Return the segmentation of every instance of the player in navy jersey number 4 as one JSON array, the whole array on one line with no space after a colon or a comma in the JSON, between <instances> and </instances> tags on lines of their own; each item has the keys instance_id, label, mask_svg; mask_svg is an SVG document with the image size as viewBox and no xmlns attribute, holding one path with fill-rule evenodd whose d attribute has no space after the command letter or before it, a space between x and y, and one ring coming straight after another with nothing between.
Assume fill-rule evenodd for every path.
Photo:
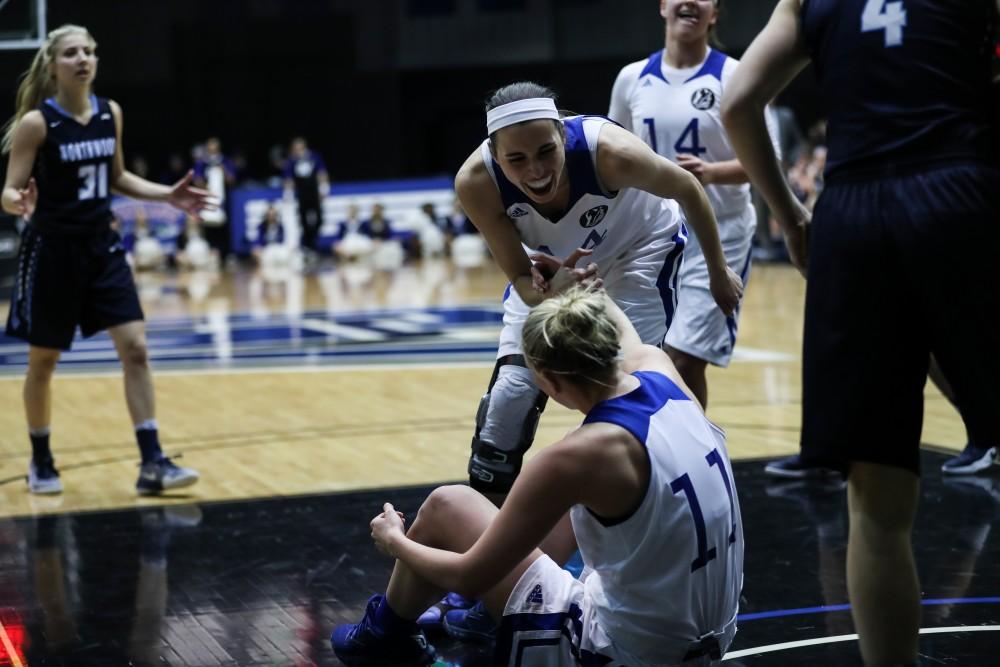
<instances>
[{"instance_id":1,"label":"player in navy jersey number 4","mask_svg":"<svg viewBox=\"0 0 1000 667\"><path fill-rule=\"evenodd\" d=\"M663 350L643 343L627 317L604 292L575 287L534 307L523 326L523 353L539 387L557 402L586 415L581 426L528 462L501 509L467 485L440 487L426 499L409 531L391 504L371 522L372 537L380 550L397 560L385 595L372 596L360 624L338 626L331 635L334 652L347 665L426 665L436 656L417 624L417 617L446 590L482 599L491 615L499 620L494 665L715 665L734 639L742 576L744 543L739 504L723 433L708 421ZM578 546L587 567L581 581L560 566Z\"/></svg>"},{"instance_id":2,"label":"player in navy jersey number 4","mask_svg":"<svg viewBox=\"0 0 1000 667\"><path fill-rule=\"evenodd\" d=\"M847 471L850 520L847 560L848 587L862 655L867 665L915 664L920 620L920 589L910 541L919 492L919 457L924 387L932 353L953 390L972 443L1000 444L1000 367L994 318L1000 307L994 256L1000 241L1000 120L991 88L991 58L1000 9L998 0L780 0L768 25L748 49L723 101L723 118L737 154L784 230L793 262L807 273L803 358L802 461L808 465L825 465ZM810 218L783 178L764 124L763 108L812 60L828 109L828 158L824 189Z\"/></svg>"},{"instance_id":3,"label":"player in navy jersey number 4","mask_svg":"<svg viewBox=\"0 0 1000 667\"><path fill-rule=\"evenodd\" d=\"M50 32L19 87L15 114L5 128L2 151L11 153L2 195L3 210L28 220L21 242L15 283L6 332L29 343L29 362L23 396L32 448L28 479L30 492L38 494L61 493L62 486L49 445L51 410L51 379L62 350L69 350L78 325L84 337L107 329L123 365L126 402L135 428L142 462L136 487L139 494L151 494L196 483L199 473L176 465L161 451L155 414L154 389L148 361L143 316L120 236L112 228L111 191L140 199L165 201L193 215L208 205L208 192L191 187L191 173L172 186L156 185L125 170L122 147L122 110L114 101L94 96L92 86L97 70L96 42L85 28L68 24Z\"/></svg>"}]
</instances>

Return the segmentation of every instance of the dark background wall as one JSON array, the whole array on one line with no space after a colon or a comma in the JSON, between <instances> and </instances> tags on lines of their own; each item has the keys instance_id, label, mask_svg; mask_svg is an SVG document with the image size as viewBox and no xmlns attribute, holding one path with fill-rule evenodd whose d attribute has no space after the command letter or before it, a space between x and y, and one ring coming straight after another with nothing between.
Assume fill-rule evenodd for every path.
<instances>
[{"instance_id":1,"label":"dark background wall","mask_svg":"<svg viewBox=\"0 0 1000 667\"><path fill-rule=\"evenodd\" d=\"M325 155L335 180L375 179L454 172L484 134L482 104L489 91L514 80L534 79L559 91L561 107L589 113L605 113L613 79L623 65L663 47L663 24L656 0L129 0L48 0L48 29L70 22L87 25L99 43L100 66L96 92L117 99L125 109L125 156L145 155L156 173L170 152L188 153L191 145L211 134L219 135L227 152L239 150L247 157L249 177L262 178L269 174L268 149L301 132ZM727 51L738 57L764 24L776 0L728 0L719 33ZM0 51L0 116L12 112L17 76L29 66L33 51ZM787 96L804 123L816 116L811 85L807 79Z\"/></svg>"}]
</instances>

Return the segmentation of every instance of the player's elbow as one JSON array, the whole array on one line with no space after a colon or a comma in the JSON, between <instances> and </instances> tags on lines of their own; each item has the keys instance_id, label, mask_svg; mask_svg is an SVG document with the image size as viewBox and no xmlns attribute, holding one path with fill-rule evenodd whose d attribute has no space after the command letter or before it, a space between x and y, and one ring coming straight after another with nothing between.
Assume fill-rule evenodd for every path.
<instances>
[{"instance_id":1,"label":"player's elbow","mask_svg":"<svg viewBox=\"0 0 1000 667\"><path fill-rule=\"evenodd\" d=\"M731 133L742 125L742 120L754 114L762 114L766 101L759 100L752 94L752 90L745 86L735 86L726 91L721 102L720 111L722 121L727 131Z\"/></svg>"},{"instance_id":2,"label":"player's elbow","mask_svg":"<svg viewBox=\"0 0 1000 667\"><path fill-rule=\"evenodd\" d=\"M705 192L704 188L693 173L685 171L678 180L675 186L675 193L674 198L685 212L690 212L691 209L696 207L707 200L707 196Z\"/></svg>"}]
</instances>

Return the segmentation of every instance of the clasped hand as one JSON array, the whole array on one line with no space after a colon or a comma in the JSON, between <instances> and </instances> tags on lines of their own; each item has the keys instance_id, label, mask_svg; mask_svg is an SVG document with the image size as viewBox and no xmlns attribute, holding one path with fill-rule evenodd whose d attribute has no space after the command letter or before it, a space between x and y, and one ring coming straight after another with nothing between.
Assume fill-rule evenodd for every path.
<instances>
[{"instance_id":1,"label":"clasped hand","mask_svg":"<svg viewBox=\"0 0 1000 667\"><path fill-rule=\"evenodd\" d=\"M391 550L392 541L397 537L401 537L406 534L404 530L405 522L405 515L395 510L392 504L386 502L383 506L383 512L375 516L370 523L371 536L379 551L389 556L394 556Z\"/></svg>"},{"instance_id":2,"label":"clasped hand","mask_svg":"<svg viewBox=\"0 0 1000 667\"><path fill-rule=\"evenodd\" d=\"M531 270L533 288L538 292L546 297L553 296L562 292L577 284L582 284L590 288L600 288L604 282L597 276L598 267L596 263L591 262L583 268L576 268L576 263L583 257L591 255L594 251L589 249L577 248L564 260L545 253L537 252L529 256L533 263Z\"/></svg>"}]
</instances>

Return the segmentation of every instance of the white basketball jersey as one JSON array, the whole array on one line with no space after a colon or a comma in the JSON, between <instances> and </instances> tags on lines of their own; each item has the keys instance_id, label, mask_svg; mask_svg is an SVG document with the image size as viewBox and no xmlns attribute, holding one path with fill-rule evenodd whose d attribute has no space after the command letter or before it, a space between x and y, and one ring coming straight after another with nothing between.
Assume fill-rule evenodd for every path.
<instances>
[{"instance_id":1,"label":"white basketball jersey","mask_svg":"<svg viewBox=\"0 0 1000 667\"><path fill-rule=\"evenodd\" d=\"M738 501L724 436L671 380L659 373L636 372L641 386L628 394L597 404L583 422L613 423L627 430L647 447L650 463L649 486L640 507L630 516L610 523L579 504L571 510L572 524L585 565L591 571L584 581L586 593L596 606L598 622L619 647L651 664L671 664L674 655L679 663L684 650L706 635L732 636L742 583L744 541Z\"/></svg>"},{"instance_id":2,"label":"white basketball jersey","mask_svg":"<svg viewBox=\"0 0 1000 667\"><path fill-rule=\"evenodd\" d=\"M677 270L686 235L680 224L680 215L676 202L633 188L624 188L616 192L606 191L597 174L596 159L600 130L610 121L600 116L579 116L563 119L566 135L566 164L571 191L568 207L564 213L550 219L536 210L530 198L506 178L490 153L488 140L481 145L482 158L497 187L507 214L529 253L537 250L562 259L581 246L594 252L583 261L595 262L608 294L620 305L635 326L643 342L658 345L662 340L672 315ZM509 286L504 298L505 314L498 355L520 354L521 326L529 311L528 307Z\"/></svg>"},{"instance_id":3,"label":"white basketball jersey","mask_svg":"<svg viewBox=\"0 0 1000 667\"><path fill-rule=\"evenodd\" d=\"M736 159L721 119L720 106L723 92L739 62L719 51L710 48L706 60L695 67L683 69L670 68L663 61L664 50L657 51L646 60L631 63L622 69L613 86L609 117L642 138L656 152L675 162L677 154L689 154L710 163ZM716 216L721 220L740 213L750 205L750 184L734 185L710 185L705 188ZM769 130L779 155L777 127L772 112L767 113Z\"/></svg>"},{"instance_id":4,"label":"white basketball jersey","mask_svg":"<svg viewBox=\"0 0 1000 667\"><path fill-rule=\"evenodd\" d=\"M606 190L597 175L596 160L599 132L609 120L598 116L577 116L563 119L566 132L566 164L571 190L568 208L557 218L549 219L535 209L530 198L515 185L508 181L490 153L488 140L481 145L482 157L500 193L508 216L517 229L523 243L530 249L564 258L577 248L592 249L594 253L585 261L596 262L602 277L618 265L656 250L659 242L668 243L679 229L677 203L633 188L612 192Z\"/></svg>"}]
</instances>

